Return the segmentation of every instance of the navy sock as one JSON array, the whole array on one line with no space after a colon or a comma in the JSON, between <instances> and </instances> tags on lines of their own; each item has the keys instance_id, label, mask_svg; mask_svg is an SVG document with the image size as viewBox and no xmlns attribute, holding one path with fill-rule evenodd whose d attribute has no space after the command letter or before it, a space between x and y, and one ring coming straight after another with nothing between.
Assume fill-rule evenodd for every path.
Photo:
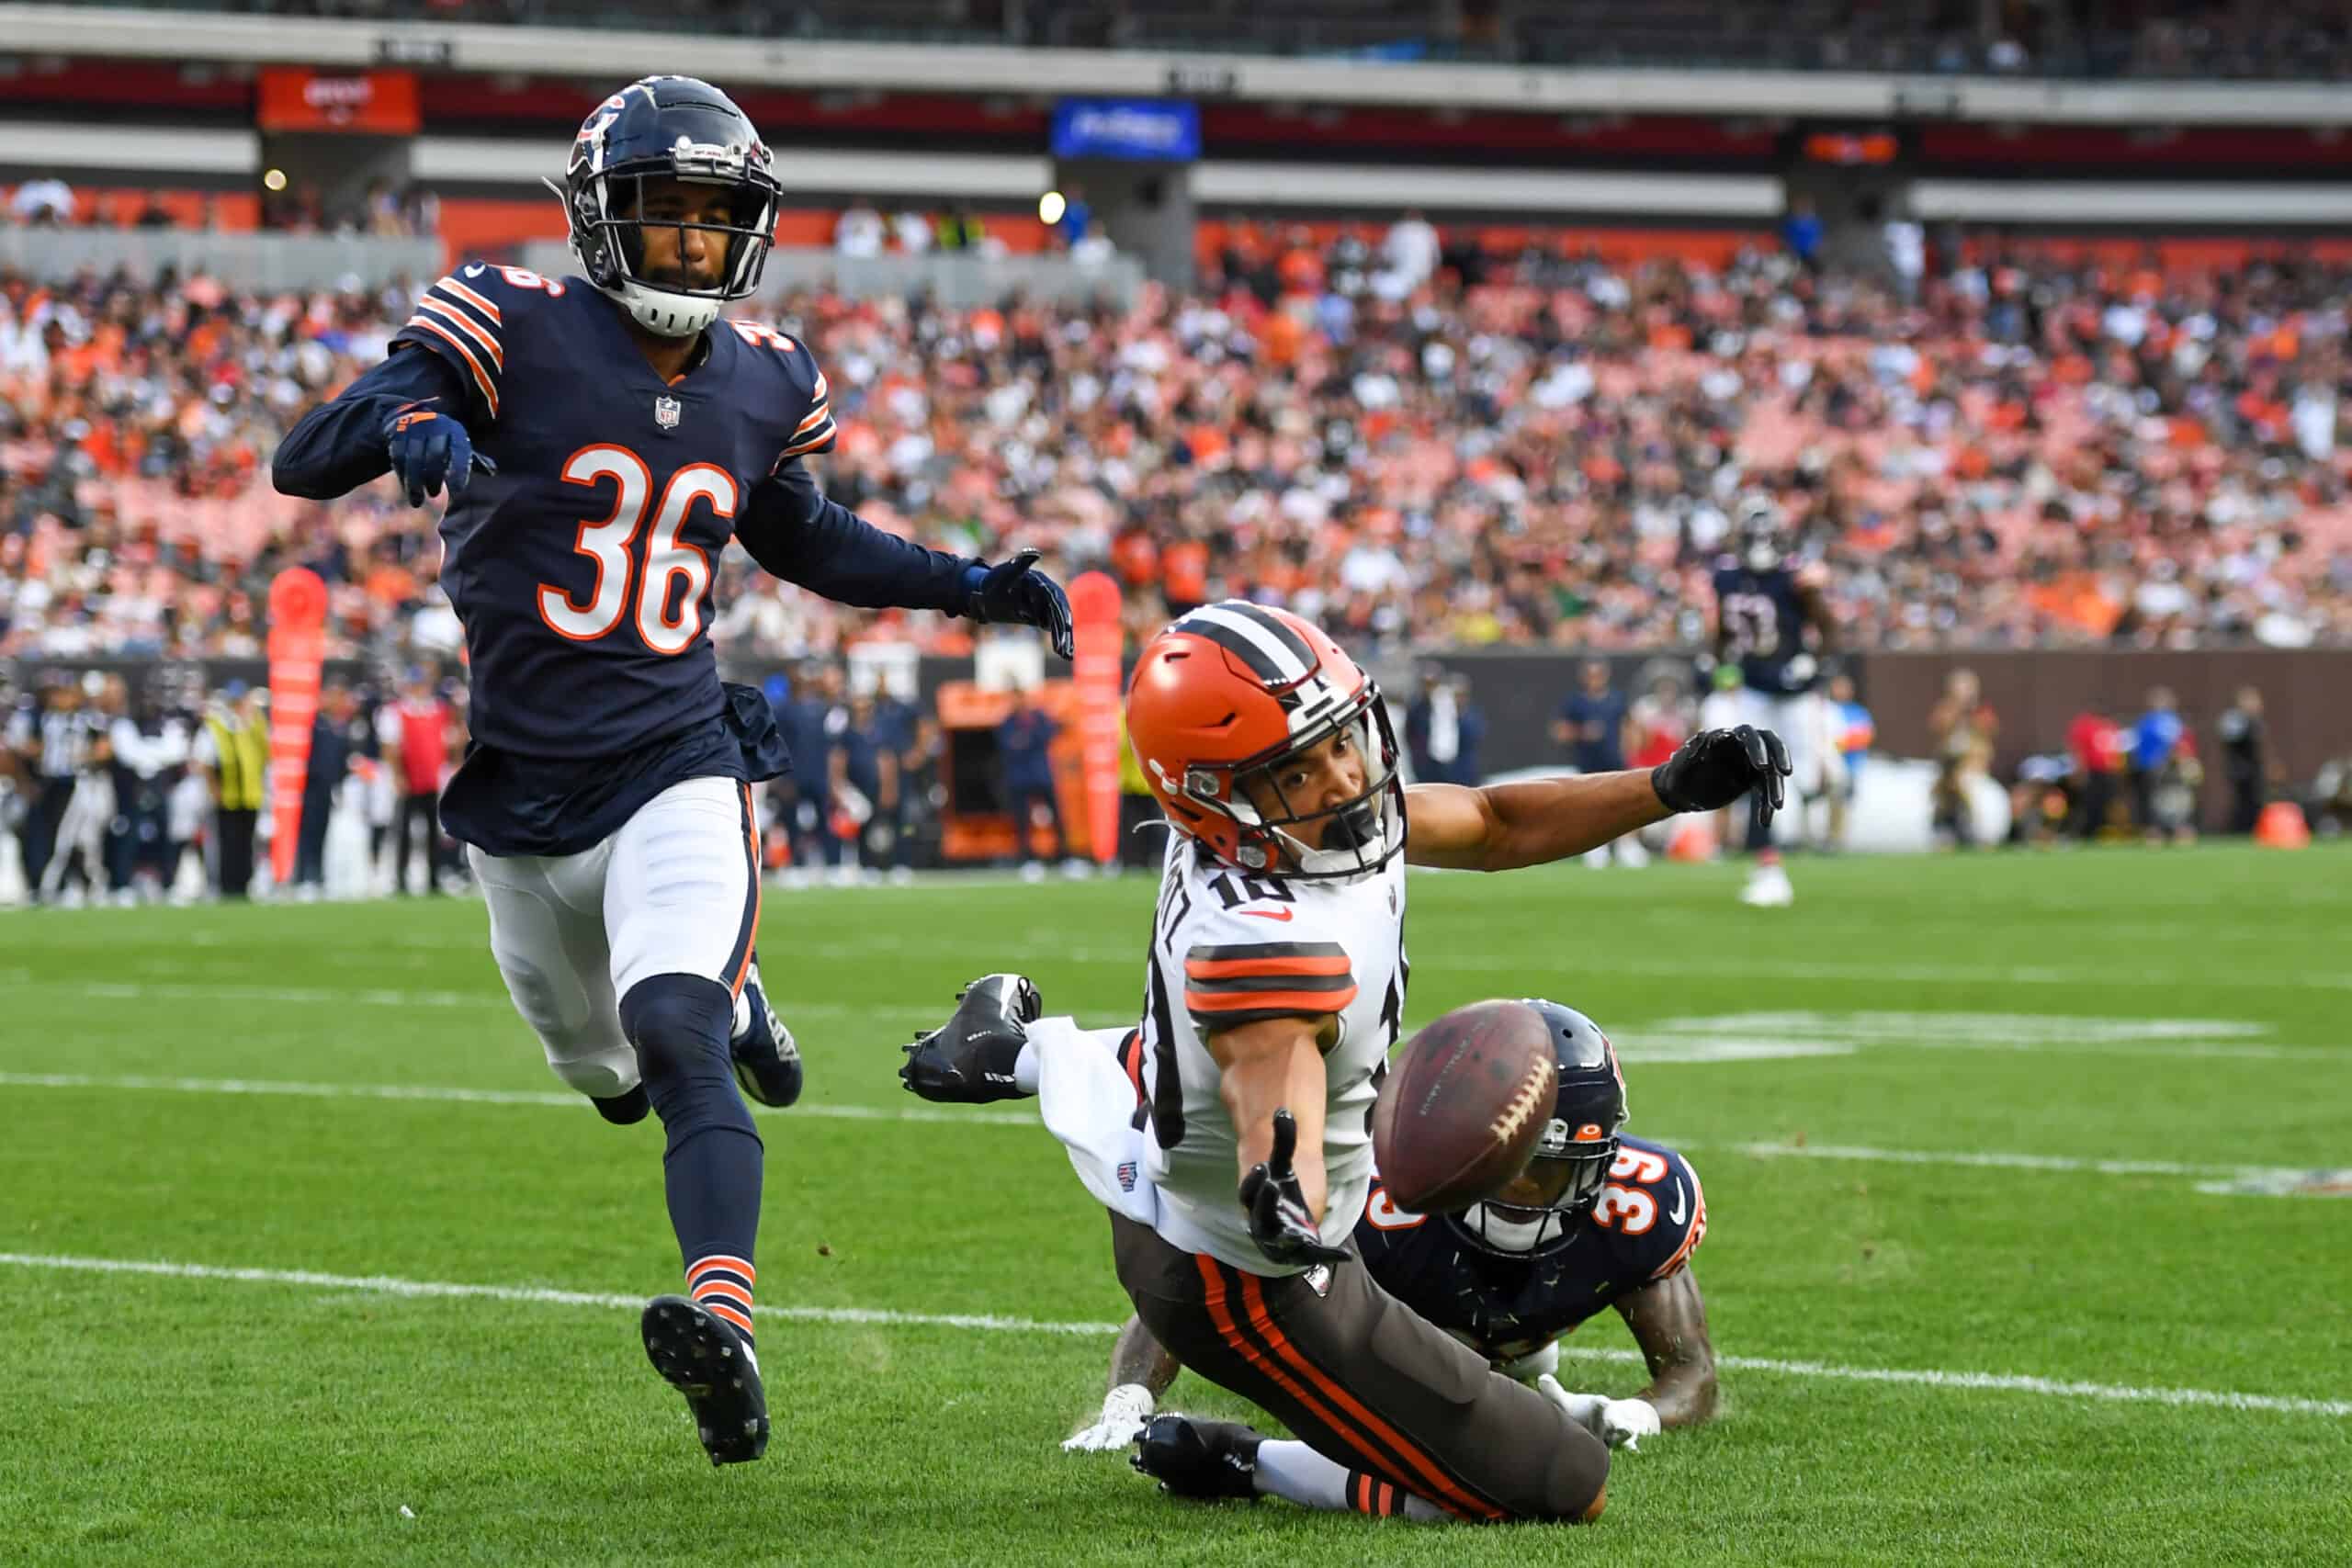
<instances>
[{"instance_id":1,"label":"navy sock","mask_svg":"<svg viewBox=\"0 0 2352 1568\"><path fill-rule=\"evenodd\" d=\"M646 1090L666 1132L665 1193L690 1291L697 1301L751 1340L753 1262L762 1190L763 1148L734 1080L729 1047L734 1000L726 987L698 976L671 974L640 982L623 998L620 1010L624 1030L637 1050Z\"/></svg>"}]
</instances>

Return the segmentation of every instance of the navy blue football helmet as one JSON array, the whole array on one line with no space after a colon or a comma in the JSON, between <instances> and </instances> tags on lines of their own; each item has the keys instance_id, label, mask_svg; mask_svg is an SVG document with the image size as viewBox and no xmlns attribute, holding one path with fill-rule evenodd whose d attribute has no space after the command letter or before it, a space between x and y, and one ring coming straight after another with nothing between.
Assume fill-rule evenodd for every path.
<instances>
[{"instance_id":1,"label":"navy blue football helmet","mask_svg":"<svg viewBox=\"0 0 2352 1568\"><path fill-rule=\"evenodd\" d=\"M1628 1112L1623 1074L1612 1044L1589 1017L1555 1002L1529 998L1525 1003L1547 1019L1557 1066L1558 1088L1552 1113L1524 1173L1493 1197L1455 1217L1472 1239L1487 1249L1515 1255L1535 1251L1567 1237L1570 1223L1592 1210L1619 1152L1619 1134Z\"/></svg>"},{"instance_id":2,"label":"navy blue football helmet","mask_svg":"<svg viewBox=\"0 0 2352 1568\"><path fill-rule=\"evenodd\" d=\"M721 302L751 296L758 284L773 238L780 192L771 152L746 115L721 91L695 78L659 74L639 80L603 102L582 125L572 146L562 186L547 182L564 201L572 247L591 284L623 305L642 327L663 337L692 338L715 321ZM724 239L727 258L718 286L706 288L646 276L644 185L656 177L724 187L729 193L723 221L651 221L678 230L681 250L688 229Z\"/></svg>"}]
</instances>

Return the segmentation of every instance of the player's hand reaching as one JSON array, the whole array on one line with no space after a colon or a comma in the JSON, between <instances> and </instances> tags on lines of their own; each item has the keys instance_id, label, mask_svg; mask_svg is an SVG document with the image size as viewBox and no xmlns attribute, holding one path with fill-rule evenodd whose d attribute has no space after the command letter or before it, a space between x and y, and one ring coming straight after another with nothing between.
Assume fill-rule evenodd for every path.
<instances>
[{"instance_id":1,"label":"player's hand reaching","mask_svg":"<svg viewBox=\"0 0 2352 1568\"><path fill-rule=\"evenodd\" d=\"M1663 1429L1657 1408L1644 1399L1613 1400L1605 1396L1569 1392L1547 1372L1537 1380L1536 1388L1574 1423L1578 1424L1613 1448L1623 1447L1638 1452L1639 1439L1656 1435Z\"/></svg>"},{"instance_id":2,"label":"player's hand reaching","mask_svg":"<svg viewBox=\"0 0 2352 1568\"><path fill-rule=\"evenodd\" d=\"M1293 1166L1297 1138L1296 1122L1287 1108L1275 1110L1272 1118L1273 1137L1269 1159L1252 1167L1240 1184L1239 1200L1250 1217L1250 1231L1260 1250L1276 1263L1288 1264L1344 1260L1349 1255L1344 1249L1323 1245Z\"/></svg>"},{"instance_id":3,"label":"player's hand reaching","mask_svg":"<svg viewBox=\"0 0 2352 1568\"><path fill-rule=\"evenodd\" d=\"M1156 1402L1149 1389L1141 1384L1130 1383L1113 1388L1106 1397L1097 1422L1065 1439L1060 1446L1065 1452L1105 1452L1125 1450L1135 1442L1156 1410Z\"/></svg>"},{"instance_id":4,"label":"player's hand reaching","mask_svg":"<svg viewBox=\"0 0 2352 1568\"><path fill-rule=\"evenodd\" d=\"M419 507L446 486L452 498L466 490L476 464L488 472L497 472L491 459L473 451L469 434L461 423L418 402L397 409L386 423L385 432L391 472L410 505Z\"/></svg>"},{"instance_id":5,"label":"player's hand reaching","mask_svg":"<svg viewBox=\"0 0 2352 1568\"><path fill-rule=\"evenodd\" d=\"M1033 569L1040 551L1028 547L1007 561L989 569L972 592L964 614L982 624L1025 624L1046 630L1057 653L1066 660L1075 657L1071 608L1062 587L1050 577Z\"/></svg>"},{"instance_id":6,"label":"player's hand reaching","mask_svg":"<svg viewBox=\"0 0 2352 1568\"><path fill-rule=\"evenodd\" d=\"M1789 751L1777 733L1745 726L1707 730L1693 736L1651 772L1651 783L1662 803L1674 812L1702 812L1728 806L1754 789L1753 807L1758 827L1764 829L1785 803L1785 779L1792 771Z\"/></svg>"}]
</instances>

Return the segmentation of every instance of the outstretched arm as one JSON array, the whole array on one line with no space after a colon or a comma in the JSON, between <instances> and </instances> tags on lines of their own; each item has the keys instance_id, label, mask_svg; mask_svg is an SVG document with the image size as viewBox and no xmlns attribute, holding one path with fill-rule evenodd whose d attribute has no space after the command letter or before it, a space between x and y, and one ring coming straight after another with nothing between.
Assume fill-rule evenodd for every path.
<instances>
[{"instance_id":1,"label":"outstretched arm","mask_svg":"<svg viewBox=\"0 0 2352 1568\"><path fill-rule=\"evenodd\" d=\"M737 525L737 537L754 561L772 575L807 588L838 603L862 607L898 607L961 613L973 592L968 573L979 568L976 559L923 548L875 526L823 495L814 478L796 457L754 487Z\"/></svg>"},{"instance_id":2,"label":"outstretched arm","mask_svg":"<svg viewBox=\"0 0 2352 1568\"><path fill-rule=\"evenodd\" d=\"M1478 787L1432 784L1407 790L1408 862L1413 864L1489 871L1525 867L1575 856L1671 815L1645 770L1542 779Z\"/></svg>"},{"instance_id":3,"label":"outstretched arm","mask_svg":"<svg viewBox=\"0 0 2352 1568\"><path fill-rule=\"evenodd\" d=\"M283 438L272 461L272 481L280 493L316 500L334 499L385 475L390 468L385 427L393 413L408 404L438 401L436 407L458 419L467 408L458 373L436 355L414 349L398 349L329 401L312 410Z\"/></svg>"}]
</instances>

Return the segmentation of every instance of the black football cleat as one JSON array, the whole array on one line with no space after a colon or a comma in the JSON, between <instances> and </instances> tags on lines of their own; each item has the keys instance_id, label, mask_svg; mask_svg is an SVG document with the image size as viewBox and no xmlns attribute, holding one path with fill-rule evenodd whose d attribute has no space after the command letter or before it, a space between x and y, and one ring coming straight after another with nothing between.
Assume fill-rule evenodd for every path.
<instances>
[{"instance_id":1,"label":"black football cleat","mask_svg":"<svg viewBox=\"0 0 2352 1568\"><path fill-rule=\"evenodd\" d=\"M647 1091L641 1083L619 1095L609 1097L590 1097L593 1104L601 1117L615 1125L632 1125L644 1120L650 1111L650 1101Z\"/></svg>"},{"instance_id":2,"label":"black football cleat","mask_svg":"<svg viewBox=\"0 0 2352 1568\"><path fill-rule=\"evenodd\" d=\"M741 1091L749 1098L770 1108L786 1108L796 1102L803 1087L803 1066L796 1043L767 998L755 954L750 964L741 993L745 1021L729 1042L733 1068Z\"/></svg>"},{"instance_id":3,"label":"black football cleat","mask_svg":"<svg viewBox=\"0 0 2352 1568\"><path fill-rule=\"evenodd\" d=\"M1149 1419L1136 1443L1137 1451L1130 1461L1136 1470L1158 1481L1163 1493L1197 1500L1254 1500L1258 1495L1254 1483L1258 1450L1264 1438L1253 1429L1240 1423L1203 1420L1178 1414L1160 1414Z\"/></svg>"},{"instance_id":4,"label":"black football cleat","mask_svg":"<svg viewBox=\"0 0 2352 1568\"><path fill-rule=\"evenodd\" d=\"M958 994L958 1006L946 1023L902 1048L908 1059L899 1070L903 1086L922 1099L944 1103L982 1103L1025 1096L1017 1085L1016 1062L1026 1039L1025 1027L1042 1015L1042 1000L1035 986L1023 976L996 973L973 981Z\"/></svg>"},{"instance_id":5,"label":"black football cleat","mask_svg":"<svg viewBox=\"0 0 2352 1568\"><path fill-rule=\"evenodd\" d=\"M755 1355L729 1325L686 1297L667 1294L650 1301L641 1316L641 1331L648 1358L659 1374L684 1395L706 1451L715 1466L759 1460L768 1444L770 1424Z\"/></svg>"}]
</instances>

